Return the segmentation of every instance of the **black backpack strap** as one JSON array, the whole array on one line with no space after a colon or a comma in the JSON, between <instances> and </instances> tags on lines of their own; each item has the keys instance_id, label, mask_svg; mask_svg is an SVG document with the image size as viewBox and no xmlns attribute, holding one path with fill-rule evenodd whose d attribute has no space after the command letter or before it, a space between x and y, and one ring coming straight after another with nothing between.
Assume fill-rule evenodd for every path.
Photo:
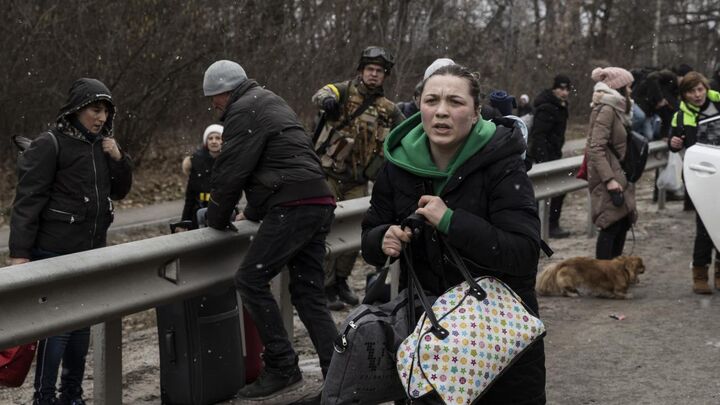
<instances>
[{"instance_id":1,"label":"black backpack strap","mask_svg":"<svg viewBox=\"0 0 720 405\"><path fill-rule=\"evenodd\" d=\"M685 134L685 130L684 119L685 115L684 111L680 110L678 110L678 112L676 120L676 128L678 128L679 132L680 137L687 135Z\"/></svg>"},{"instance_id":2,"label":"black backpack strap","mask_svg":"<svg viewBox=\"0 0 720 405\"><path fill-rule=\"evenodd\" d=\"M56 136L52 131L48 131L53 142L55 147L56 153L56 157L59 156L59 143Z\"/></svg>"},{"instance_id":3,"label":"black backpack strap","mask_svg":"<svg viewBox=\"0 0 720 405\"><path fill-rule=\"evenodd\" d=\"M545 253L548 258L552 256L554 253L554 252L544 239L540 239L540 246L541 250Z\"/></svg>"}]
</instances>

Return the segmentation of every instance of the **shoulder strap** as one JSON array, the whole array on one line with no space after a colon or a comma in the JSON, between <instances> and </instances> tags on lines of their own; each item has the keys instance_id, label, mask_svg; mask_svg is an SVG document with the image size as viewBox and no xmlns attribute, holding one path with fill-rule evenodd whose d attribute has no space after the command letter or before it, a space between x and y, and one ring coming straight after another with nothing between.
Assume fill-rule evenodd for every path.
<instances>
[{"instance_id":1,"label":"shoulder strap","mask_svg":"<svg viewBox=\"0 0 720 405\"><path fill-rule=\"evenodd\" d=\"M59 156L59 143L56 136L52 131L48 131L53 142L55 147L56 153L56 157Z\"/></svg>"},{"instance_id":2,"label":"shoulder strap","mask_svg":"<svg viewBox=\"0 0 720 405\"><path fill-rule=\"evenodd\" d=\"M377 98L377 95L370 95L365 97L362 104L350 115L337 126L335 128L336 131L338 131L350 124L352 121L361 115L374 103Z\"/></svg>"},{"instance_id":3,"label":"shoulder strap","mask_svg":"<svg viewBox=\"0 0 720 405\"><path fill-rule=\"evenodd\" d=\"M683 110L678 110L678 112L676 120L676 128L678 128L680 136L684 136L685 134L685 129L684 120L685 114Z\"/></svg>"}]
</instances>

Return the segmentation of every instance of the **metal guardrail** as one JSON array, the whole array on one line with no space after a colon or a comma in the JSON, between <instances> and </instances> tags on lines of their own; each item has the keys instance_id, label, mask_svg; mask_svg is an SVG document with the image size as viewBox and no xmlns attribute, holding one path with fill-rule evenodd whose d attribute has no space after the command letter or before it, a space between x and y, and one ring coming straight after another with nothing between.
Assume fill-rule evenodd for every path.
<instances>
[{"instance_id":1,"label":"metal guardrail","mask_svg":"<svg viewBox=\"0 0 720 405\"><path fill-rule=\"evenodd\" d=\"M0 348L13 346L89 325L97 324L93 327L95 362L95 403L121 404L121 317L174 301L195 296L206 290L230 283L257 229L257 224L242 220L236 233L204 229L152 238L0 269ZM581 155L537 165L529 172L541 210L544 233L546 238L548 209L544 201L551 197L586 188L586 182L574 177L582 161ZM360 222L370 202L368 197L339 203L331 233L327 236L328 252L333 255L360 248ZM661 166L668 160L666 143L652 142L648 170ZM292 309L283 283L277 288L286 326L292 331Z\"/></svg>"},{"instance_id":2,"label":"metal guardrail","mask_svg":"<svg viewBox=\"0 0 720 405\"><path fill-rule=\"evenodd\" d=\"M528 174L532 181L536 199L539 203L539 213L541 221L541 235L543 239L549 239L549 206L550 198L587 188L587 181L575 178L583 159L582 155L534 165ZM665 166L667 162L668 147L666 141L655 141L650 143L646 171L653 170ZM595 229L590 218L590 206L588 197L588 234L592 235ZM660 209L664 207L665 197L665 191L660 189L659 204Z\"/></svg>"}]
</instances>

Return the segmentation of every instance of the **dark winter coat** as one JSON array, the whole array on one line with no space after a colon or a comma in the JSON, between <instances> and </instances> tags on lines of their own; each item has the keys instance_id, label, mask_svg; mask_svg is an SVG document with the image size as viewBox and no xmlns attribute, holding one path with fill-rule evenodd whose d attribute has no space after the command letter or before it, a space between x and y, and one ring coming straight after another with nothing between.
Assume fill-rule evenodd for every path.
<instances>
[{"instance_id":1,"label":"dark winter coat","mask_svg":"<svg viewBox=\"0 0 720 405\"><path fill-rule=\"evenodd\" d=\"M532 114L534 112L533 111L532 107L528 104L522 106L518 106L517 111L517 116L521 117L528 114Z\"/></svg>"},{"instance_id":2,"label":"dark winter coat","mask_svg":"<svg viewBox=\"0 0 720 405\"><path fill-rule=\"evenodd\" d=\"M517 292L535 312L538 308L534 287L539 255L540 237L540 225L532 185L527 175L521 155L525 150L525 142L520 132L499 126L492 139L479 151L460 166L440 192L440 196L453 211L446 238L465 259L473 275L492 275L501 279ZM388 259L382 251L383 236L391 225L396 225L416 210L419 198L424 194L434 194L432 180L412 173L388 161L382 170L373 188L371 202L362 224L362 256L371 265L381 265ZM486 398L493 403L544 403L544 355L541 343L522 357L493 387ZM463 281L462 275L448 261L435 229L427 224L418 239L413 242L412 262L424 288L434 295L442 294L446 289ZM389 141L397 139L391 133ZM388 150L394 146L386 143Z\"/></svg>"},{"instance_id":3,"label":"dark winter coat","mask_svg":"<svg viewBox=\"0 0 720 405\"><path fill-rule=\"evenodd\" d=\"M649 117L656 115L661 118L660 138L668 137L670 129L672 116L679 106L679 101L677 97L677 76L671 70L660 70L649 73L646 78L634 86L632 95L635 102L645 113ZM669 103L661 108L657 108L657 104L664 98Z\"/></svg>"},{"instance_id":4,"label":"dark winter coat","mask_svg":"<svg viewBox=\"0 0 720 405\"><path fill-rule=\"evenodd\" d=\"M191 166L186 189L185 198L185 203L182 215L182 220L188 220L192 221L192 229L198 228L196 213L201 208L207 207L211 190L211 174L215 159L205 146L196 150L190 158Z\"/></svg>"},{"instance_id":5,"label":"dark winter coat","mask_svg":"<svg viewBox=\"0 0 720 405\"><path fill-rule=\"evenodd\" d=\"M413 115L419 111L419 107L417 105L414 101L410 101L406 102L400 102L396 104L399 110L400 110L404 117L409 117Z\"/></svg>"},{"instance_id":6,"label":"dark winter coat","mask_svg":"<svg viewBox=\"0 0 720 405\"><path fill-rule=\"evenodd\" d=\"M720 68L714 71L710 83L710 88L715 91L720 91Z\"/></svg>"},{"instance_id":7,"label":"dark winter coat","mask_svg":"<svg viewBox=\"0 0 720 405\"><path fill-rule=\"evenodd\" d=\"M269 208L287 202L315 197L332 196L319 160L313 149L311 140L294 112L283 99L272 92L261 87L254 80L247 80L232 92L226 110L220 120L224 122L223 148L214 165L211 183L212 190L207 216L209 226L218 229L225 229L229 225L233 209L244 191L248 203L243 213L247 219L257 221L263 218Z\"/></svg>"},{"instance_id":8,"label":"dark winter coat","mask_svg":"<svg viewBox=\"0 0 720 405\"><path fill-rule=\"evenodd\" d=\"M129 192L132 182L131 160L124 152L121 161L112 160L102 149L102 138L111 136L114 112L109 90L99 81L92 79L80 79L73 85L67 105L61 109L55 126L51 129L58 146L48 131L36 138L18 160L18 181L11 219L10 242L10 256L14 258L30 258L33 248L60 254L67 254L105 246L107 230L113 220L113 205L111 201L121 199ZM98 100L106 101L110 107L108 117L99 136L89 136L70 123L78 110Z\"/></svg>"},{"instance_id":9,"label":"dark winter coat","mask_svg":"<svg viewBox=\"0 0 720 405\"><path fill-rule=\"evenodd\" d=\"M533 161L538 163L561 159L562 157L562 150L565 140L566 125L568 117L568 113L567 102L560 99L554 95L551 89L546 89L535 98L534 105L534 116L533 123L528 140L528 155Z\"/></svg>"}]
</instances>

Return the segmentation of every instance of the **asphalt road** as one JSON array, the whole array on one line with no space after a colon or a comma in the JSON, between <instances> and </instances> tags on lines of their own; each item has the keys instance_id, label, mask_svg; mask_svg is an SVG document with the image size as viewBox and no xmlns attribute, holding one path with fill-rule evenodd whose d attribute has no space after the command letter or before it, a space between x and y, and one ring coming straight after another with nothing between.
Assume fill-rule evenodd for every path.
<instances>
[{"instance_id":1,"label":"asphalt road","mask_svg":"<svg viewBox=\"0 0 720 405\"><path fill-rule=\"evenodd\" d=\"M141 227L147 227L168 224L173 221L180 218L183 208L184 200L175 200L136 208L118 209L115 214L115 219L109 230L110 237L113 233L120 232L126 232L130 229ZM0 253L7 252L8 248L9 228L7 225L0 228Z\"/></svg>"}]
</instances>

